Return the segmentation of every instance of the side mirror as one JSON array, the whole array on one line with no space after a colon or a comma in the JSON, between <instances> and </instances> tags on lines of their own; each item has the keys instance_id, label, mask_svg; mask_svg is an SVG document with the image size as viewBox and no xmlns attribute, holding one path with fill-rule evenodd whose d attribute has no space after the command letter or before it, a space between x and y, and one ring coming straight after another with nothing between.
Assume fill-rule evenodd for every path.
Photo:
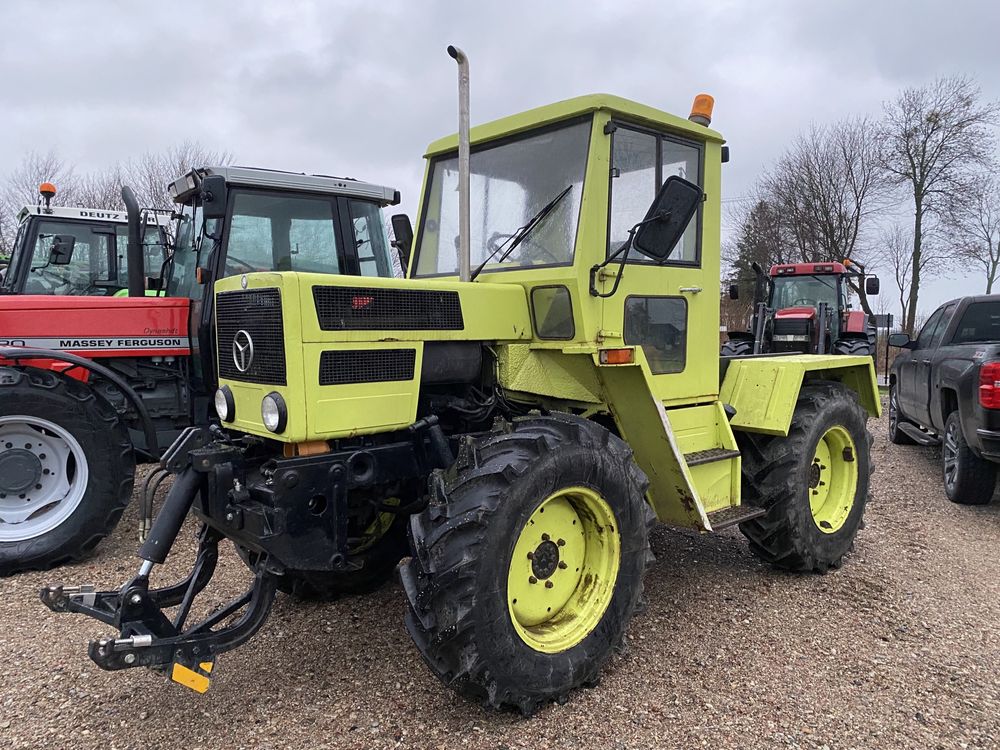
<instances>
[{"instance_id":1,"label":"side mirror","mask_svg":"<svg viewBox=\"0 0 1000 750\"><path fill-rule=\"evenodd\" d=\"M49 264L54 265L66 265L70 263L72 258L73 252L75 247L76 237L72 235L55 235L49 251Z\"/></svg>"},{"instance_id":2,"label":"side mirror","mask_svg":"<svg viewBox=\"0 0 1000 750\"><path fill-rule=\"evenodd\" d=\"M879 294L880 288L880 283L878 277L870 276L865 279L865 289L866 295L874 296Z\"/></svg>"},{"instance_id":3,"label":"side mirror","mask_svg":"<svg viewBox=\"0 0 1000 750\"><path fill-rule=\"evenodd\" d=\"M227 198L227 187L225 178L220 175L210 175L203 178L200 188L200 196L204 219L221 219L226 216Z\"/></svg>"},{"instance_id":4,"label":"side mirror","mask_svg":"<svg viewBox=\"0 0 1000 750\"><path fill-rule=\"evenodd\" d=\"M905 333L894 333L889 335L888 340L888 345L897 348L910 348L913 342L909 335Z\"/></svg>"},{"instance_id":5,"label":"side mirror","mask_svg":"<svg viewBox=\"0 0 1000 750\"><path fill-rule=\"evenodd\" d=\"M633 242L633 247L644 255L662 263L668 259L695 214L703 196L701 188L694 184L677 176L670 176L662 185L654 201L637 230Z\"/></svg>"},{"instance_id":6,"label":"side mirror","mask_svg":"<svg viewBox=\"0 0 1000 750\"><path fill-rule=\"evenodd\" d=\"M728 287L728 295L730 300L738 300L740 295L739 294L739 285L733 284Z\"/></svg>"},{"instance_id":7,"label":"side mirror","mask_svg":"<svg viewBox=\"0 0 1000 750\"><path fill-rule=\"evenodd\" d=\"M406 272L409 262L414 234L409 216L405 214L396 214L391 217L391 223L394 239L392 243L393 247L397 250L403 272Z\"/></svg>"}]
</instances>

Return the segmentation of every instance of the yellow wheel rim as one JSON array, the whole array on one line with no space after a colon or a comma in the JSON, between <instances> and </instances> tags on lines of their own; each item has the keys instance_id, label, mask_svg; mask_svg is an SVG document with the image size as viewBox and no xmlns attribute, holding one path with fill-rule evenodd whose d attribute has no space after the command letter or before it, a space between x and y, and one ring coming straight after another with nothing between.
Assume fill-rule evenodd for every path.
<instances>
[{"instance_id":1,"label":"yellow wheel rim","mask_svg":"<svg viewBox=\"0 0 1000 750\"><path fill-rule=\"evenodd\" d=\"M858 479L858 474L855 444L847 430L840 426L830 427L819 442L809 472L809 497L812 516L818 528L825 533L835 533L844 525L854 505Z\"/></svg>"},{"instance_id":2,"label":"yellow wheel rim","mask_svg":"<svg viewBox=\"0 0 1000 750\"><path fill-rule=\"evenodd\" d=\"M571 648L581 642L599 623L612 599L621 559L621 538L612 509L599 493L589 488L573 487L558 490L543 500L520 531L509 567L507 590L509 612L516 631L522 640L534 650L545 653L557 653Z\"/></svg>"}]
</instances>

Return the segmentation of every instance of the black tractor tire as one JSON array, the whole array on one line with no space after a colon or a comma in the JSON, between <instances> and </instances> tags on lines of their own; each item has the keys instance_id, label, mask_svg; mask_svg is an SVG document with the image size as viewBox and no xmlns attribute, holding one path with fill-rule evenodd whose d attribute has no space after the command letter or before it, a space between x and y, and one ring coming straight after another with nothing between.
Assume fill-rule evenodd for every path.
<instances>
[{"instance_id":1,"label":"black tractor tire","mask_svg":"<svg viewBox=\"0 0 1000 750\"><path fill-rule=\"evenodd\" d=\"M349 562L360 565L359 569L339 571L288 571L279 577L277 586L280 591L303 601L331 601L347 596L362 595L376 590L393 578L399 561L409 554L408 530L409 516L397 515L383 536L362 551L348 556Z\"/></svg>"},{"instance_id":2,"label":"black tractor tire","mask_svg":"<svg viewBox=\"0 0 1000 750\"><path fill-rule=\"evenodd\" d=\"M64 465L41 469L42 465L51 466L52 456L46 456L44 444L57 438L70 445L53 430L62 429L76 442L86 464L87 480L78 504L66 518L50 529L18 540L15 525L0 523L0 532L7 526L9 539L0 538L0 577L30 570L45 570L84 558L116 526L132 495L135 467L133 448L126 428L115 409L86 384L55 372L34 368L2 367L0 375L0 430L37 431L39 441L26 440L24 447L9 441L0 442L0 465L6 458L12 468L18 463L18 471L44 471L46 477L56 477L61 470L71 486L80 476L73 447L66 448L69 458ZM57 500L49 509L39 508L43 512L57 512ZM0 503L7 501L11 488L5 488ZM43 431L46 424L54 429L48 432Z\"/></svg>"},{"instance_id":3,"label":"black tractor tire","mask_svg":"<svg viewBox=\"0 0 1000 750\"><path fill-rule=\"evenodd\" d=\"M898 401L898 389L895 383L890 383L888 399L888 435L890 442L896 445L904 445L908 446L917 445L917 442L911 437L900 429L900 424L909 421L904 417L900 411Z\"/></svg>"},{"instance_id":4,"label":"black tractor tire","mask_svg":"<svg viewBox=\"0 0 1000 750\"><path fill-rule=\"evenodd\" d=\"M623 648L626 629L641 600L643 575L652 557L648 543L649 527L656 521L644 496L648 482L623 441L595 423L571 415L530 416L495 428L491 434L465 442L453 467L431 477L431 504L410 520L413 557L399 569L409 603L405 626L432 672L460 694L491 708L511 707L528 716L548 701L565 702L573 688L596 685L602 668L612 653ZM606 606L595 626L564 650L549 652L534 649L518 634L508 597L508 577L516 543L538 509L561 488L585 487L597 492L611 509L620 535L620 562Z\"/></svg>"},{"instance_id":5,"label":"black tractor tire","mask_svg":"<svg viewBox=\"0 0 1000 750\"><path fill-rule=\"evenodd\" d=\"M953 411L947 418L942 439L942 462L945 493L951 502L963 505L988 505L995 494L997 474L997 465L976 455L965 440L958 411Z\"/></svg>"},{"instance_id":6,"label":"black tractor tire","mask_svg":"<svg viewBox=\"0 0 1000 750\"><path fill-rule=\"evenodd\" d=\"M745 503L767 509L766 515L739 525L750 544L750 549L756 556L780 569L796 572L822 572L841 566L843 557L852 549L855 537L862 523L873 466L871 452L872 437L866 426L867 415L853 391L838 383L805 384L801 389L787 437L739 434L743 456L743 498ZM810 478L817 447L824 435L833 427L841 427L849 434L854 446L852 463L856 464L856 487L850 511L840 527L830 534L822 530L814 519L810 506Z\"/></svg>"},{"instance_id":7,"label":"black tractor tire","mask_svg":"<svg viewBox=\"0 0 1000 750\"><path fill-rule=\"evenodd\" d=\"M730 339L723 343L720 354L724 357L745 356L753 354L753 342L742 339Z\"/></svg>"},{"instance_id":8,"label":"black tractor tire","mask_svg":"<svg viewBox=\"0 0 1000 750\"><path fill-rule=\"evenodd\" d=\"M834 342L831 353L835 355L868 356L874 356L875 348L867 338L853 337L839 338Z\"/></svg>"}]
</instances>

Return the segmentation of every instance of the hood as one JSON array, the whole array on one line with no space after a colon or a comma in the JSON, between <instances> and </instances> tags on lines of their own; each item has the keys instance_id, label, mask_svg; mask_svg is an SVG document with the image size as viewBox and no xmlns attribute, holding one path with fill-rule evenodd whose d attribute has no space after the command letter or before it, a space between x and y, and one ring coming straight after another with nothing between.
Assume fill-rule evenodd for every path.
<instances>
[{"instance_id":1,"label":"hood","mask_svg":"<svg viewBox=\"0 0 1000 750\"><path fill-rule=\"evenodd\" d=\"M810 306L793 307L785 308L776 311L775 317L785 319L810 319L815 318L817 313L815 308Z\"/></svg>"}]
</instances>

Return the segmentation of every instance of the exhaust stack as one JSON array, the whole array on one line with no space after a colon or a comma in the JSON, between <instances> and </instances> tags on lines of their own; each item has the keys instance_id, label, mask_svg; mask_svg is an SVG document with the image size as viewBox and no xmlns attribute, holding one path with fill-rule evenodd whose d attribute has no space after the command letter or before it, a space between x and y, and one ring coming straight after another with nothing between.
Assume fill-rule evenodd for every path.
<instances>
[{"instance_id":1,"label":"exhaust stack","mask_svg":"<svg viewBox=\"0 0 1000 750\"><path fill-rule=\"evenodd\" d=\"M458 63L459 104L458 156L459 176L459 245L458 252L459 280L465 282L471 280L470 223L470 146L469 65L468 58L462 50L450 45L447 49L448 54Z\"/></svg>"},{"instance_id":2,"label":"exhaust stack","mask_svg":"<svg viewBox=\"0 0 1000 750\"><path fill-rule=\"evenodd\" d=\"M122 199L125 204L128 222L126 251L128 263L127 273L129 297L145 297L145 281L144 258L140 226L141 220L141 213L134 193L129 186L122 186Z\"/></svg>"}]
</instances>

